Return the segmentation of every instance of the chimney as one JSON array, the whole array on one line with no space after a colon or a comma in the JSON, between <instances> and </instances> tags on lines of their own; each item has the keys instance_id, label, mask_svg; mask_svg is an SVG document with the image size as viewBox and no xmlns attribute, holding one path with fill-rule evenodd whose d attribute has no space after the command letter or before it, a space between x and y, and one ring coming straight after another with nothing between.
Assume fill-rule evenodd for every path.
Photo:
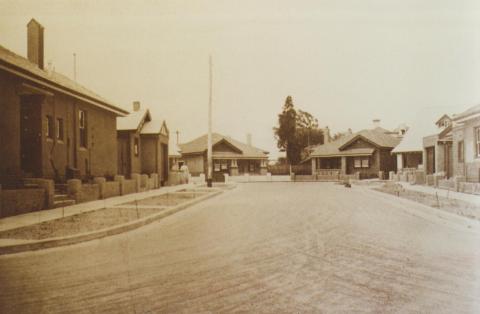
<instances>
[{"instance_id":1,"label":"chimney","mask_svg":"<svg viewBox=\"0 0 480 314\"><path fill-rule=\"evenodd\" d=\"M248 146L252 146L252 135L249 133L247 133L246 138L247 144Z\"/></svg>"},{"instance_id":2,"label":"chimney","mask_svg":"<svg viewBox=\"0 0 480 314\"><path fill-rule=\"evenodd\" d=\"M40 24L34 19L32 18L27 25L27 50L28 60L33 63L37 64L40 69L44 69L44 27Z\"/></svg>"},{"instance_id":3,"label":"chimney","mask_svg":"<svg viewBox=\"0 0 480 314\"><path fill-rule=\"evenodd\" d=\"M376 128L380 127L380 124L381 120L379 119L374 119L373 122L373 127Z\"/></svg>"},{"instance_id":4,"label":"chimney","mask_svg":"<svg viewBox=\"0 0 480 314\"><path fill-rule=\"evenodd\" d=\"M140 101L134 101L133 104L133 111L137 112L138 111L140 110Z\"/></svg>"}]
</instances>

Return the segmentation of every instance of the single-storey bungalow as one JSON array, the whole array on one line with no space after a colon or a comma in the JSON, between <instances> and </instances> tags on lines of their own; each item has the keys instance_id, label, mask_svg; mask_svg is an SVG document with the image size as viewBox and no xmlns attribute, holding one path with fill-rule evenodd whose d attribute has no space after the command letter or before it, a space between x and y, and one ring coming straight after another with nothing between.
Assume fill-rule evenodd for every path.
<instances>
[{"instance_id":1,"label":"single-storey bungalow","mask_svg":"<svg viewBox=\"0 0 480 314\"><path fill-rule=\"evenodd\" d=\"M168 162L168 154L169 132L165 120L152 119L149 109L141 109L141 103L136 100L133 104L133 112L127 116L117 118L118 161L118 173L130 178L131 174L158 174L160 183L165 184L168 179L168 173L169 169Z\"/></svg>"},{"instance_id":2,"label":"single-storey bungalow","mask_svg":"<svg viewBox=\"0 0 480 314\"><path fill-rule=\"evenodd\" d=\"M446 178L450 178L453 174L452 136L452 119L447 115L445 114L435 122L436 130L433 134L423 137L423 152L424 168L427 175L436 174L443 174Z\"/></svg>"},{"instance_id":3,"label":"single-storey bungalow","mask_svg":"<svg viewBox=\"0 0 480 314\"><path fill-rule=\"evenodd\" d=\"M454 125L452 131L452 140L453 172L454 176L464 177L467 182L480 182L480 105L477 105L453 117Z\"/></svg>"},{"instance_id":4,"label":"single-storey bungalow","mask_svg":"<svg viewBox=\"0 0 480 314\"><path fill-rule=\"evenodd\" d=\"M59 181L75 177L112 176L117 173L117 142L113 140L116 136L116 118L129 113L67 77L44 67L44 27L33 19L27 25L27 59L0 46L0 132L1 136L0 155L0 183L5 184L19 182L24 178L47 178Z\"/></svg>"},{"instance_id":5,"label":"single-storey bungalow","mask_svg":"<svg viewBox=\"0 0 480 314\"><path fill-rule=\"evenodd\" d=\"M325 172L337 171L341 175L355 175L357 172L361 178L369 178L378 177L380 170L385 174L396 169L396 160L391 154L392 149L400 143L400 138L395 135L388 134L388 130L378 127L371 129L367 129L354 133L343 136L336 140L316 147L307 159L311 160L312 174L316 174L320 175Z\"/></svg>"},{"instance_id":6,"label":"single-storey bungalow","mask_svg":"<svg viewBox=\"0 0 480 314\"><path fill-rule=\"evenodd\" d=\"M243 143L229 137L216 133L212 133L213 181L223 181L225 172L232 176L247 174L256 175L265 175L267 172L268 152L253 146L249 143ZM182 158L192 175L206 174L208 170L207 157L207 134L188 142L180 145Z\"/></svg>"}]
</instances>

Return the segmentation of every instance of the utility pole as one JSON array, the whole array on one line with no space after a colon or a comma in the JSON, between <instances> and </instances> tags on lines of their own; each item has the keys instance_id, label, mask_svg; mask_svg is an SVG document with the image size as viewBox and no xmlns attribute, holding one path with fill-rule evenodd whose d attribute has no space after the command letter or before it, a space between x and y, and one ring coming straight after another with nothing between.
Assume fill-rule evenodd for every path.
<instances>
[{"instance_id":1,"label":"utility pole","mask_svg":"<svg viewBox=\"0 0 480 314\"><path fill-rule=\"evenodd\" d=\"M209 93L208 116L208 124L207 147L208 145L207 154L208 171L207 176L207 187L212 187L212 170L213 165L212 150L212 65L212 57L210 54L209 59Z\"/></svg>"},{"instance_id":2,"label":"utility pole","mask_svg":"<svg viewBox=\"0 0 480 314\"><path fill-rule=\"evenodd\" d=\"M76 75L77 77L76 68L76 53L73 53L73 77L75 82L76 80Z\"/></svg>"}]
</instances>

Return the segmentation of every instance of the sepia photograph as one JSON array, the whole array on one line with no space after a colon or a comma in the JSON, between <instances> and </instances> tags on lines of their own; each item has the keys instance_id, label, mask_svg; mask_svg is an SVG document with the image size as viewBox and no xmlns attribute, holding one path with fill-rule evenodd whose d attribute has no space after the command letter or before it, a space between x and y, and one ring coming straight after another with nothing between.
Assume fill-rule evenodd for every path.
<instances>
[{"instance_id":1,"label":"sepia photograph","mask_svg":"<svg viewBox=\"0 0 480 314\"><path fill-rule=\"evenodd\" d=\"M473 0L296 0L0 0L0 313L480 313L480 2Z\"/></svg>"}]
</instances>

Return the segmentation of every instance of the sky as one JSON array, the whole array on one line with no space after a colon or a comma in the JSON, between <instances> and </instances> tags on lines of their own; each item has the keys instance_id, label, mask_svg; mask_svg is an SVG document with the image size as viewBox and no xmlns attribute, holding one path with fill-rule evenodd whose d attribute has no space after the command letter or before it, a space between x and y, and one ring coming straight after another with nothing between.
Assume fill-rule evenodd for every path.
<instances>
[{"instance_id":1,"label":"sky","mask_svg":"<svg viewBox=\"0 0 480 314\"><path fill-rule=\"evenodd\" d=\"M247 133L251 133L253 145L268 150L274 158L278 152L272 131L287 95L292 95L295 107L311 113L319 120L320 126L327 126L334 132L350 128L354 131L372 127L372 119L379 118L383 127L392 129L401 123L418 120L418 115L425 108L453 114L480 103L480 2L473 0L346 0L286 1L275 0L253 1L196 0L188 1L53 1L1 0L0 5L0 45L21 55L26 56L26 24L33 17L45 27L45 64L50 62L57 72L73 77L73 52L77 55L77 81L123 108L131 110L131 103L137 100L150 110L155 119L166 119L173 140L176 130L180 131L180 142L189 141L207 132L208 84L208 57L213 57L213 130L245 142Z\"/></svg>"}]
</instances>

